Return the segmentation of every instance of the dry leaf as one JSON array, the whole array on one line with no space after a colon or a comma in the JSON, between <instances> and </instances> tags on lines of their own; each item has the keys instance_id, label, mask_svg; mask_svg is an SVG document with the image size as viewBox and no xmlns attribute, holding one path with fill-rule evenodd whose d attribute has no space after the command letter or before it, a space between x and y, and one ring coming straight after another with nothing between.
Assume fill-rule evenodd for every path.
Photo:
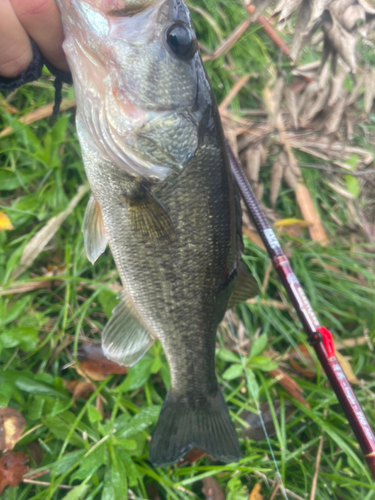
<instances>
[{"instance_id":1,"label":"dry leaf","mask_svg":"<svg viewBox=\"0 0 375 500\"><path fill-rule=\"evenodd\" d=\"M202 483L203 481L203 485L202 492L207 500L225 500L225 496L223 491L220 485L217 481L216 479L211 476L205 478L203 478Z\"/></svg>"},{"instance_id":2,"label":"dry leaf","mask_svg":"<svg viewBox=\"0 0 375 500\"><path fill-rule=\"evenodd\" d=\"M10 230L14 229L14 228L10 220L7 215L3 212L0 212L0 231L5 230Z\"/></svg>"},{"instance_id":3,"label":"dry leaf","mask_svg":"<svg viewBox=\"0 0 375 500\"><path fill-rule=\"evenodd\" d=\"M331 14L327 11L325 11L323 21L322 28L325 34L326 39L348 65L351 71L355 74L357 65L356 62L356 34L350 33L342 26L333 14Z\"/></svg>"},{"instance_id":4,"label":"dry leaf","mask_svg":"<svg viewBox=\"0 0 375 500\"><path fill-rule=\"evenodd\" d=\"M299 54L301 49L304 44L308 40L310 33L306 32L306 27L308 26L311 14L311 8L309 0L303 0L298 9L297 14L292 45L290 51L290 56L293 62L295 61Z\"/></svg>"},{"instance_id":5,"label":"dry leaf","mask_svg":"<svg viewBox=\"0 0 375 500\"><path fill-rule=\"evenodd\" d=\"M322 89L318 91L312 104L308 106L305 106L305 111L301 117L301 121L304 122L304 126L307 126L312 119L320 112L326 107L329 97L331 89L329 84L326 84Z\"/></svg>"},{"instance_id":6,"label":"dry leaf","mask_svg":"<svg viewBox=\"0 0 375 500\"><path fill-rule=\"evenodd\" d=\"M333 106L338 100L338 99L343 97L343 87L347 72L344 68L338 74L333 76L332 81L332 85L331 92L328 103L329 106Z\"/></svg>"},{"instance_id":7,"label":"dry leaf","mask_svg":"<svg viewBox=\"0 0 375 500\"><path fill-rule=\"evenodd\" d=\"M296 371L300 373L309 378L315 377L316 373L316 365L310 354L308 349L305 345L301 344L298 347L298 352L295 348L289 353L288 358L290 363ZM301 365L301 355L305 364L306 365Z\"/></svg>"},{"instance_id":8,"label":"dry leaf","mask_svg":"<svg viewBox=\"0 0 375 500\"><path fill-rule=\"evenodd\" d=\"M260 492L261 490L261 485L258 483L257 482L251 492L248 500L262 500L264 499L263 494L262 496Z\"/></svg>"},{"instance_id":9,"label":"dry leaf","mask_svg":"<svg viewBox=\"0 0 375 500\"><path fill-rule=\"evenodd\" d=\"M285 88L284 91L284 95L286 104L292 120L292 123L295 129L298 129L298 109L296 95L290 88Z\"/></svg>"},{"instance_id":10,"label":"dry leaf","mask_svg":"<svg viewBox=\"0 0 375 500\"><path fill-rule=\"evenodd\" d=\"M193 447L184 457L179 460L178 465L179 467L184 465L188 463L191 464L195 463L197 461L206 455L206 453L200 449L195 447Z\"/></svg>"},{"instance_id":11,"label":"dry leaf","mask_svg":"<svg viewBox=\"0 0 375 500\"><path fill-rule=\"evenodd\" d=\"M248 148L245 155L246 164L246 168L245 172L249 180L253 182L258 182L259 178L259 172L264 152L264 149L261 143L256 145L252 148Z\"/></svg>"},{"instance_id":12,"label":"dry leaf","mask_svg":"<svg viewBox=\"0 0 375 500\"><path fill-rule=\"evenodd\" d=\"M271 117L271 128L275 125L279 112L283 95L283 91L285 82L283 74L279 74L271 93L267 86L265 89L265 99L268 105Z\"/></svg>"},{"instance_id":13,"label":"dry leaf","mask_svg":"<svg viewBox=\"0 0 375 500\"><path fill-rule=\"evenodd\" d=\"M273 208L275 206L281 185L282 178L284 173L284 170L286 166L285 157L279 155L274 163L271 174L270 198L270 202Z\"/></svg>"},{"instance_id":14,"label":"dry leaf","mask_svg":"<svg viewBox=\"0 0 375 500\"><path fill-rule=\"evenodd\" d=\"M34 235L25 247L22 254L20 263L10 276L14 279L21 275L34 261L43 250L58 230L63 222L70 214L88 190L88 186L79 186L76 194L69 204L67 208L58 215L50 219L45 226Z\"/></svg>"},{"instance_id":15,"label":"dry leaf","mask_svg":"<svg viewBox=\"0 0 375 500\"><path fill-rule=\"evenodd\" d=\"M94 380L105 380L109 375L116 374L124 374L127 372L128 368L108 359L103 352L101 344L89 344L80 347L77 352L77 356L80 366L89 377ZM77 370L79 373L79 368L74 366Z\"/></svg>"},{"instance_id":16,"label":"dry leaf","mask_svg":"<svg viewBox=\"0 0 375 500\"><path fill-rule=\"evenodd\" d=\"M355 199L355 196L351 193L342 187L334 183L328 182L327 183L331 188L333 190L342 196L348 199L353 200Z\"/></svg>"},{"instance_id":17,"label":"dry leaf","mask_svg":"<svg viewBox=\"0 0 375 500\"><path fill-rule=\"evenodd\" d=\"M22 414L18 411L11 408L5 407L0 409L0 451L8 450L12 450L17 442L20 438L24 430L26 425L26 421Z\"/></svg>"},{"instance_id":18,"label":"dry leaf","mask_svg":"<svg viewBox=\"0 0 375 500\"><path fill-rule=\"evenodd\" d=\"M310 408L310 406L307 402L302 396L303 390L289 375L279 368L270 371L269 374L293 397L299 401L308 408Z\"/></svg>"},{"instance_id":19,"label":"dry leaf","mask_svg":"<svg viewBox=\"0 0 375 500\"><path fill-rule=\"evenodd\" d=\"M19 112L19 110L8 102L2 94L0 92L0 107L10 114L15 114Z\"/></svg>"},{"instance_id":20,"label":"dry leaf","mask_svg":"<svg viewBox=\"0 0 375 500\"><path fill-rule=\"evenodd\" d=\"M29 467L26 465L29 461L29 456L22 452L9 452L0 458L0 496L6 486L17 486L22 480L24 475L29 471Z\"/></svg>"},{"instance_id":21,"label":"dry leaf","mask_svg":"<svg viewBox=\"0 0 375 500\"><path fill-rule=\"evenodd\" d=\"M68 391L73 394L73 398L74 404L79 397L84 399L88 399L89 395L96 390L95 385L90 382L85 381L73 380L71 381L67 380L63 380L64 385Z\"/></svg>"},{"instance_id":22,"label":"dry leaf","mask_svg":"<svg viewBox=\"0 0 375 500\"><path fill-rule=\"evenodd\" d=\"M347 357L345 357L340 353L336 351L335 354L344 373L346 377L351 384L358 384L360 383L355 374L349 361Z\"/></svg>"},{"instance_id":23,"label":"dry leaf","mask_svg":"<svg viewBox=\"0 0 375 500\"><path fill-rule=\"evenodd\" d=\"M342 121L346 105L346 94L337 101L330 114L326 120L326 129L328 134L330 134L338 132Z\"/></svg>"},{"instance_id":24,"label":"dry leaf","mask_svg":"<svg viewBox=\"0 0 375 500\"><path fill-rule=\"evenodd\" d=\"M254 193L256 197L256 198L259 202L262 200L264 191L264 184L262 181L258 181L253 187Z\"/></svg>"},{"instance_id":25,"label":"dry leaf","mask_svg":"<svg viewBox=\"0 0 375 500\"><path fill-rule=\"evenodd\" d=\"M353 89L349 97L348 96L347 104L348 106L354 103L357 99L363 89L364 84L365 80L365 75L366 74L362 73L361 74L357 76L357 80Z\"/></svg>"},{"instance_id":26,"label":"dry leaf","mask_svg":"<svg viewBox=\"0 0 375 500\"><path fill-rule=\"evenodd\" d=\"M310 21L310 24L314 23L323 13L323 12L332 2L332 0L313 0L312 3L312 9Z\"/></svg>"},{"instance_id":27,"label":"dry leaf","mask_svg":"<svg viewBox=\"0 0 375 500\"><path fill-rule=\"evenodd\" d=\"M375 94L375 89L374 87L375 81L373 69L365 73L364 85L365 89L364 96L364 109L367 115L368 114L369 114L371 110L372 105Z\"/></svg>"},{"instance_id":28,"label":"dry leaf","mask_svg":"<svg viewBox=\"0 0 375 500\"><path fill-rule=\"evenodd\" d=\"M310 223L309 230L310 236L313 240L318 242L323 246L328 244L328 240L324 229L320 219L319 215L316 210L309 191L305 185L298 183L297 187L295 192L296 194L297 201L304 219Z\"/></svg>"},{"instance_id":29,"label":"dry leaf","mask_svg":"<svg viewBox=\"0 0 375 500\"><path fill-rule=\"evenodd\" d=\"M284 178L288 186L294 190L297 186L298 181L298 177L294 174L290 165L291 164L288 164L284 172Z\"/></svg>"},{"instance_id":30,"label":"dry leaf","mask_svg":"<svg viewBox=\"0 0 375 500\"><path fill-rule=\"evenodd\" d=\"M242 228L243 235L244 235L251 241L264 250L266 250L262 240L257 232L250 229L246 226L243 225Z\"/></svg>"},{"instance_id":31,"label":"dry leaf","mask_svg":"<svg viewBox=\"0 0 375 500\"><path fill-rule=\"evenodd\" d=\"M330 66L326 63L322 66L321 71L319 77L319 90L326 88L326 87L329 82L330 78L331 70Z\"/></svg>"},{"instance_id":32,"label":"dry leaf","mask_svg":"<svg viewBox=\"0 0 375 500\"><path fill-rule=\"evenodd\" d=\"M318 91L319 90L319 86L318 82L314 81L307 85L302 95L298 105L298 113L300 114L304 112L310 108L312 103L315 99Z\"/></svg>"}]
</instances>

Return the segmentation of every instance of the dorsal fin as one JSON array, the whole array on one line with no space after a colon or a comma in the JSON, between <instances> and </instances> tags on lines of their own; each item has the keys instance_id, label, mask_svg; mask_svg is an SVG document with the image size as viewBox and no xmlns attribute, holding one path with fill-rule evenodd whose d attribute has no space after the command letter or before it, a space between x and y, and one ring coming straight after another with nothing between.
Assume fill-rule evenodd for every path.
<instances>
[{"instance_id":1,"label":"dorsal fin","mask_svg":"<svg viewBox=\"0 0 375 500\"><path fill-rule=\"evenodd\" d=\"M82 226L82 230L84 237L84 244L87 257L92 264L96 261L101 254L105 251L108 241L103 221L101 209L92 194L87 206Z\"/></svg>"}]
</instances>

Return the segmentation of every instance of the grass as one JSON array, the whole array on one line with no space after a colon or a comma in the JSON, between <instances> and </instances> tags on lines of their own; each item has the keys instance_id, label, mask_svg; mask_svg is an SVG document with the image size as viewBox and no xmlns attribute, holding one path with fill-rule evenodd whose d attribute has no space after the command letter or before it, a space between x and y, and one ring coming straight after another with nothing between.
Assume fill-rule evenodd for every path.
<instances>
[{"instance_id":1,"label":"grass","mask_svg":"<svg viewBox=\"0 0 375 500\"><path fill-rule=\"evenodd\" d=\"M64 368L77 354L78 346L97 338L118 299L111 285L117 278L109 250L92 266L85 257L81 229L88 193L67 218L46 248L16 282L49 282L51 287L18 294L8 293L24 247L49 219L65 209L81 185L86 183L76 135L73 110L26 126L20 125L16 117L0 109L1 126L13 125L16 131L0 139L0 210L7 213L15 230L0 232L0 280L3 292L0 304L0 405L15 408L25 416L28 425L15 449L30 454L30 467L46 473L38 478L48 485L21 483L4 491L2 498L8 500L67 499L105 500L125 498L124 491L131 490L128 498L173 499L202 498L202 479L213 475L224 489L226 499L247 500L255 484L262 480L262 493L268 500L274 487L275 467L266 441L241 438L242 458L239 464L221 465L204 458L192 466L154 469L148 460L148 439L169 384L169 372L163 351L158 344L124 376L111 376L94 383L96 390L85 400L79 397L75 403L63 381L84 380L73 368ZM317 362L316 377L308 379L285 362L281 363L303 389L310 409L297 402L271 377L253 360L244 359L248 380L237 355L228 349L227 338L222 329L218 337L217 374L234 421L239 429L244 409L254 414L257 402L267 405L275 429L270 442L285 487L302 498L309 498L320 437L324 437L315 499L375 499L375 488L342 411ZM336 340L363 338L365 332L372 343L375 335L374 295L374 255L366 244L351 240L353 235L344 224L348 216L345 202L328 187L321 172L304 168L304 179L315 201L331 243L324 248L310 241L306 229L298 237L280 233L281 242L288 250L293 267L323 324L334 331ZM268 336L268 347L284 355L306 342L298 322L289 310L270 307L259 301L255 304L242 304L237 310L253 346L255 332ZM253 91L260 92L267 77L267 68L279 60L274 48L257 26L252 26L231 52L236 71L240 76L251 71L253 78L231 105L236 110L258 106ZM371 424L375 428L374 385L375 355L365 343L340 352L350 357L353 370L361 382L354 390ZM10 101L23 115L53 100L53 86L46 73L41 82L22 87ZM211 15L224 39L247 15L238 3L210 1L204 3L195 2ZM219 103L233 85L232 74L222 57L205 65ZM269 263L269 257L258 247L245 238L245 261L261 285ZM217 33L198 12L192 12L201 42L212 51L219 43ZM283 218L300 216L293 193L284 186L275 209ZM273 270L262 299L285 300L285 292ZM333 209L344 225L339 230L329 214ZM96 404L98 394L105 399L103 418ZM261 171L268 195L269 171L265 168ZM372 147L360 137L362 147ZM295 406L289 417L289 401ZM39 449L39 460L32 450Z\"/></svg>"}]
</instances>

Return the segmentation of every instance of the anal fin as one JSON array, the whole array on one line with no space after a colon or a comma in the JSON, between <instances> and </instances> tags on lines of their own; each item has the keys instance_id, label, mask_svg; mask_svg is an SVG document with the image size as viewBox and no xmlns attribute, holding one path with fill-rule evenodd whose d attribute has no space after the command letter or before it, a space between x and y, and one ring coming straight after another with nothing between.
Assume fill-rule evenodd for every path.
<instances>
[{"instance_id":1,"label":"anal fin","mask_svg":"<svg viewBox=\"0 0 375 500\"><path fill-rule=\"evenodd\" d=\"M259 288L257 283L254 277L250 273L242 262L238 265L238 270L237 279L234 288L231 294L229 299L227 308L229 309L255 296L259 293Z\"/></svg>"},{"instance_id":2,"label":"anal fin","mask_svg":"<svg viewBox=\"0 0 375 500\"><path fill-rule=\"evenodd\" d=\"M92 264L96 261L101 254L105 251L108 241L103 221L101 209L92 194L87 206L82 226L82 230L84 237L84 244L87 257Z\"/></svg>"},{"instance_id":3,"label":"anal fin","mask_svg":"<svg viewBox=\"0 0 375 500\"><path fill-rule=\"evenodd\" d=\"M105 356L111 360L125 366L132 366L144 355L154 342L154 340L132 311L123 293L120 302L114 309L111 317L104 329L102 337L102 346Z\"/></svg>"},{"instance_id":4,"label":"anal fin","mask_svg":"<svg viewBox=\"0 0 375 500\"><path fill-rule=\"evenodd\" d=\"M167 211L163 205L159 201L148 189L145 185L141 185L141 196L137 197L134 199L127 199L130 219L131 224L134 230L150 241L173 241L175 237L174 229L171 220Z\"/></svg>"}]
</instances>

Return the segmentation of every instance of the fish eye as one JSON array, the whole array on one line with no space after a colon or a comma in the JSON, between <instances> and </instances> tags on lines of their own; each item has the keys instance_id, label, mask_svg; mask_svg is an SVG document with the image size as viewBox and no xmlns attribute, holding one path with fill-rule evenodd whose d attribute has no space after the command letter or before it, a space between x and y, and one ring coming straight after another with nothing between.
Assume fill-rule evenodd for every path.
<instances>
[{"instance_id":1,"label":"fish eye","mask_svg":"<svg viewBox=\"0 0 375 500\"><path fill-rule=\"evenodd\" d=\"M196 51L197 47L197 43L194 32L190 29L184 26L183 24L176 23L169 27L166 33L166 39L169 46L172 51L181 59L187 61L191 59L194 55Z\"/></svg>"}]
</instances>

